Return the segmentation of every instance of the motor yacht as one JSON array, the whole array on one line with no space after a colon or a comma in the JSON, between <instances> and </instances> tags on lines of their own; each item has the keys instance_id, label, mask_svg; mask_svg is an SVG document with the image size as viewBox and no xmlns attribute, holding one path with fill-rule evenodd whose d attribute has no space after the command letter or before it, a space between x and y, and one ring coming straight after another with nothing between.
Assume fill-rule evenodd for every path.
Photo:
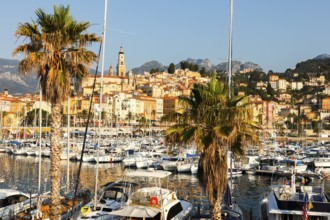
<instances>
[{"instance_id":1,"label":"motor yacht","mask_svg":"<svg viewBox=\"0 0 330 220\"><path fill-rule=\"evenodd\" d=\"M189 219L193 209L192 203L182 200L178 199L175 191L165 188L160 187L161 179L164 179L171 175L171 172L159 170L150 169L145 171L139 170L127 173L125 176L135 178L146 178L151 179L148 183L156 183L156 186L149 186L141 188L131 194L128 199L126 206L120 209L119 209L110 213L119 219L188 219Z\"/></svg>"}]
</instances>

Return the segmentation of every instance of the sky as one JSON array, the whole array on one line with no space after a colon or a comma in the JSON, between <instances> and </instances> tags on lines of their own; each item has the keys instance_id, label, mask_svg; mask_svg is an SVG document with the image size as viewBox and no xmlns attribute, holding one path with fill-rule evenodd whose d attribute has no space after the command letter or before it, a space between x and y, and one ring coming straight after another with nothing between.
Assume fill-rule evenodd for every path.
<instances>
[{"instance_id":1,"label":"sky","mask_svg":"<svg viewBox=\"0 0 330 220\"><path fill-rule=\"evenodd\" d=\"M210 59L214 65L228 60L230 0L107 0L106 33L104 60L104 69L107 70L111 66L116 67L120 46L124 49L127 70L138 67L147 62L155 60L167 66L171 63L176 64L188 58L199 59ZM321 54L330 54L330 30L329 26L330 18L330 0L234 0L233 15L233 59L243 62L252 62L260 65L264 71L284 72L287 68L294 68L297 63L313 58ZM71 15L78 21L89 21L92 25L87 32L102 35L105 10L105 0L10 0L2 2L0 17L0 58L13 59L21 59L21 57L12 57L12 50L20 44L13 35L19 23L30 22L36 19L35 10L40 8L49 13L53 13L54 5L70 5ZM100 45L95 45L89 49L97 53Z\"/></svg>"}]
</instances>

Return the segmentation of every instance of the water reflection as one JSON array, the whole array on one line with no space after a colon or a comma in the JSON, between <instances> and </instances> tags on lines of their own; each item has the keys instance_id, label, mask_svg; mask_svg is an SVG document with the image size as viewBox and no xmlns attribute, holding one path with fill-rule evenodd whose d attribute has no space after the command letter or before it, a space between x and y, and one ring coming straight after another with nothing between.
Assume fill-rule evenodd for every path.
<instances>
[{"instance_id":1,"label":"water reflection","mask_svg":"<svg viewBox=\"0 0 330 220\"><path fill-rule=\"evenodd\" d=\"M39 164L38 157L15 156L4 154L0 154L0 164L1 162L0 177L4 178L4 182L0 183L0 188L15 188L28 193L36 193L38 189L38 176ZM266 192L271 182L271 178L267 176L243 175L233 180L234 189L233 193L236 201L240 205L246 216L252 215L252 219L259 219L259 202L260 196ZM207 198L200 186L196 176L188 174L173 174L169 179L163 182L171 189L176 190L179 198L185 199L191 201L195 206L195 208L200 207L202 212L209 209ZM103 185L108 182L117 180L123 178L124 174L127 169L124 169L121 163L105 164L99 164L99 186ZM94 191L95 185L95 172L96 164L87 163L83 163L82 166L80 183L79 188ZM41 177L41 189L43 193L50 190L50 158L42 158ZM79 162L70 162L69 167L70 189L74 189L77 179L77 174L79 166ZM61 161L61 184L64 190L66 186L67 170L67 160ZM330 190L330 181L325 181L325 188Z\"/></svg>"},{"instance_id":2,"label":"water reflection","mask_svg":"<svg viewBox=\"0 0 330 220\"><path fill-rule=\"evenodd\" d=\"M4 182L0 184L0 188L14 188L29 193L37 193L38 189L39 165L38 157L22 156L16 156L4 154L0 154L0 163L2 164L2 168L0 171L0 177L3 177ZM206 197L199 185L196 175L182 174L173 174L168 180L164 180L164 184L171 189L175 189L179 197L193 202L196 206L199 205L204 209L209 209ZM123 178L124 174L127 169L124 169L121 163L105 163L103 164L99 164L99 187L109 182ZM96 164L84 163L82 165L79 189L89 189L94 192L95 184L95 176ZM41 177L41 192L45 193L50 191L50 185L51 181L50 174L50 170L51 166L49 158L42 158ZM70 189L74 189L77 179L77 174L79 166L79 162L69 162L69 177ZM63 190L66 189L67 177L67 161L64 159L61 163L61 185Z\"/></svg>"}]
</instances>

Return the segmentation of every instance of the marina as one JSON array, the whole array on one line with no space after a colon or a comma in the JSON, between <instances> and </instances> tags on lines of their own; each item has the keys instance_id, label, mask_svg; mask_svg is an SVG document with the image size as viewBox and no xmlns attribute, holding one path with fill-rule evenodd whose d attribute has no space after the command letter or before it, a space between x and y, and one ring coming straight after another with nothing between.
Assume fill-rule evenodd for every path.
<instances>
[{"instance_id":1,"label":"marina","mask_svg":"<svg viewBox=\"0 0 330 220\"><path fill-rule=\"evenodd\" d=\"M25 8L15 19L7 15L4 27L13 27L3 32L13 33L18 45L10 49L11 55L21 60L0 59L2 91L0 95L0 220L74 220L79 219L112 220L116 219L147 220L223 219L228 220L330 220L330 55L326 54L292 65L283 72L270 67L282 60L262 55L262 59L271 61L268 69L248 60L256 57L243 51L275 55L285 40L279 38L295 36L284 29L274 29L290 22L290 29L299 32L300 23L293 24L285 15L285 11L292 13L303 4L298 3L286 4L282 24L271 21L259 26L271 16L265 16L257 22L252 19L250 8L269 11L264 5L238 3L238 10L245 9L234 15L234 0L229 0L229 4L198 3L181 5L178 1L172 11L167 6L155 2L157 8L171 13L163 22L150 3L147 7L141 1L132 7L121 3L112 3L109 15L114 23L108 24L108 1L104 0L104 7L95 3L53 5L53 13L48 14L49 4L39 5L31 22L24 22L26 13L31 13L29 4L17 8ZM218 37L224 34L223 28L227 26L227 11L229 20L227 61L214 65L209 59L189 58L182 61L182 56L194 57L194 47L198 56L223 57L223 46ZM263 37L255 44L242 37L245 27L253 27L267 33L266 27L272 27L275 34L257 35L252 38ZM192 32L183 25L193 22L189 27L205 28L210 34L194 37L206 30ZM135 63L146 55L153 60L138 67ZM295 52L292 42L299 43L296 39L290 41L289 50L303 56L301 49ZM160 64L159 59L165 60L178 63ZM201 42L212 43L211 47L203 43L204 52L199 46ZM190 10L181 10L176 17L175 8L185 8ZM107 29L111 29L109 51ZM7 3L7 11L17 4ZM156 34L158 30L168 30L166 34ZM244 45L253 45L253 49L245 50ZM309 29L318 34L315 24ZM304 31L308 30L307 22L303 21ZM116 56L108 53L118 48ZM237 38L239 43L233 48L233 42ZM196 23L196 13L202 14ZM103 15L103 27L98 26ZM17 73L27 76L24 81ZM185 11L194 16L189 19ZM317 16L318 21L328 20ZM147 8L150 13L140 13ZM280 52L282 58L289 54ZM115 56L117 66L112 65ZM263 15L254 11L252 15ZM306 18L299 16L298 22ZM244 63L236 59L247 59ZM243 58L236 57L243 52Z\"/></svg>"},{"instance_id":2,"label":"marina","mask_svg":"<svg viewBox=\"0 0 330 220\"><path fill-rule=\"evenodd\" d=\"M260 206L259 202L264 194L269 191L269 187L272 183L288 177L276 175L272 170L268 173L248 172L245 174L236 175L233 180L233 189L232 191L235 201L242 209L245 219L260 219ZM3 180L0 184L0 187L4 189L13 189L20 190L28 194L33 194L37 193L38 187L38 157L30 156L17 155L5 153L0 153L0 160L2 167L0 175ZM172 171L173 175L169 175L169 188L177 193L178 198L191 202L193 205L193 215L200 214L209 214L209 204L206 196L199 184L196 174L186 173L179 173L176 171ZM99 186L122 179L127 171L135 171L137 168L130 167L126 167L122 161L117 163L99 163ZM90 162L83 162L82 165L80 185L79 189L88 190L93 193L95 186L95 172L97 164ZM79 162L73 160L69 162L69 175L67 175L67 160L61 160L61 184L64 194L67 182L67 177L69 177L69 188L73 189L76 181ZM50 164L50 158L42 156L41 181L42 194L50 191L50 176L49 172ZM311 184L318 184L323 181L325 192L329 192L330 186L329 180L311 176L309 180Z\"/></svg>"}]
</instances>

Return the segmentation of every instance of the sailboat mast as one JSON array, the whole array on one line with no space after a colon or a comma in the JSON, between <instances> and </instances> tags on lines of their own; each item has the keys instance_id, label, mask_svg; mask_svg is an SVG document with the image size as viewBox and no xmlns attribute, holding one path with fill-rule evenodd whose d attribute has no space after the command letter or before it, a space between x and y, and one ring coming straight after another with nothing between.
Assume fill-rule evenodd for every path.
<instances>
[{"instance_id":1,"label":"sailboat mast","mask_svg":"<svg viewBox=\"0 0 330 220\"><path fill-rule=\"evenodd\" d=\"M228 80L229 94L229 98L233 97L232 96L232 49L233 27L232 29L233 23L233 0L230 0L230 18L229 35L229 40L228 57Z\"/></svg>"},{"instance_id":2,"label":"sailboat mast","mask_svg":"<svg viewBox=\"0 0 330 220\"><path fill-rule=\"evenodd\" d=\"M67 193L69 192L70 184L70 168L69 170L70 164L69 156L70 150L70 97L71 89L68 96L67 105L67 159L67 174L66 185L66 189Z\"/></svg>"},{"instance_id":3,"label":"sailboat mast","mask_svg":"<svg viewBox=\"0 0 330 220\"><path fill-rule=\"evenodd\" d=\"M103 81L104 65L105 49L106 29L107 8L107 0L105 0L104 17L103 33L102 54L102 60L100 84L100 96L98 122L98 134L97 153L97 164L96 169L95 186L94 205L94 209L96 210L98 182L99 162L99 150L100 146L101 130L101 126L100 126L102 110L102 101L103 85Z\"/></svg>"},{"instance_id":4,"label":"sailboat mast","mask_svg":"<svg viewBox=\"0 0 330 220\"><path fill-rule=\"evenodd\" d=\"M228 82L229 94L228 93L229 100L232 96L232 40L233 36L232 38L233 14L233 0L230 0L230 18L229 37L229 41L228 60ZM232 189L232 162L233 164L232 157L232 151L230 151L230 189Z\"/></svg>"},{"instance_id":5,"label":"sailboat mast","mask_svg":"<svg viewBox=\"0 0 330 220\"><path fill-rule=\"evenodd\" d=\"M41 194L41 149L42 133L42 91L41 84L40 82L40 86L39 101L39 162L38 179L38 193Z\"/></svg>"}]
</instances>

